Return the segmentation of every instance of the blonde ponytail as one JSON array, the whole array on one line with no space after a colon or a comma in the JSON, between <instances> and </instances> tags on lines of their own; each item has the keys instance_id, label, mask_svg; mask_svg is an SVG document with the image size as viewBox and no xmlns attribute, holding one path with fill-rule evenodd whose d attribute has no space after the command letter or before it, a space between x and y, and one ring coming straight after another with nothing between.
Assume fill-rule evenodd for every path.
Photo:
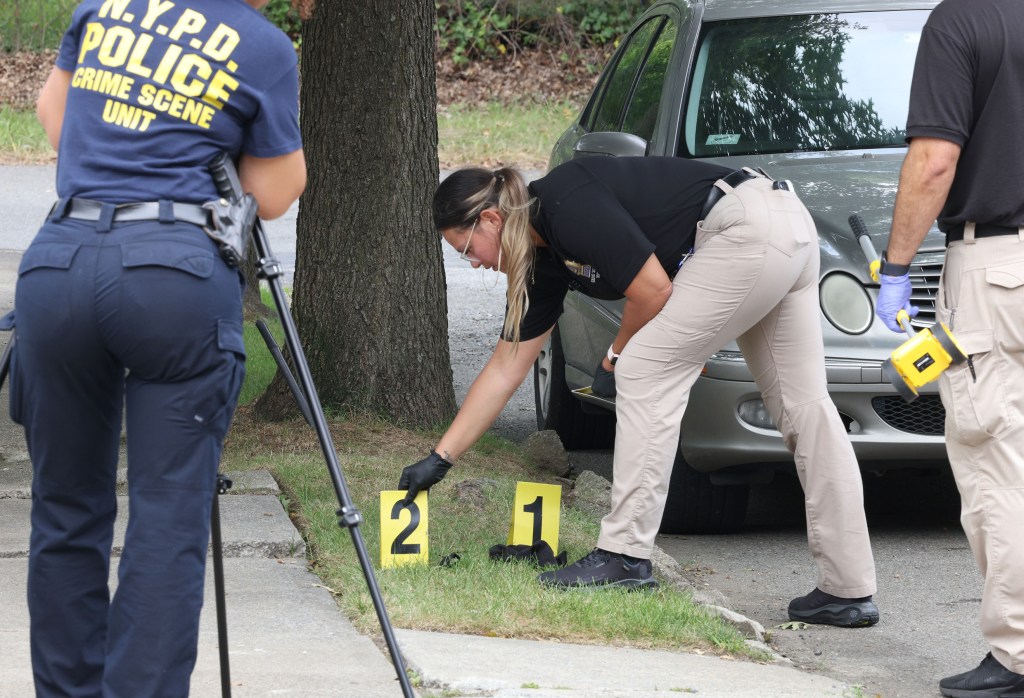
<instances>
[{"instance_id":1,"label":"blonde ponytail","mask_svg":"<svg viewBox=\"0 0 1024 698\"><path fill-rule=\"evenodd\" d=\"M494 173L500 187L498 207L504 218L504 226L501 238L501 252L505 258L505 265L507 280L507 306L502 335L516 347L520 340L521 325L529 307L528 286L535 265L536 249L530 236L530 207L532 203L524 178L513 168L501 168Z\"/></svg>"}]
</instances>

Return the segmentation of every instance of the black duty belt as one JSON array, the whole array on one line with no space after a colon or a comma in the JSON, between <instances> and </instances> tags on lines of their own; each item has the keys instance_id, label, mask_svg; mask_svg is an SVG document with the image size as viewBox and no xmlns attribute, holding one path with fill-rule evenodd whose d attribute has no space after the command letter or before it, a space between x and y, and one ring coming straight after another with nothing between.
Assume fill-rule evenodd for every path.
<instances>
[{"instance_id":1,"label":"black duty belt","mask_svg":"<svg viewBox=\"0 0 1024 698\"><path fill-rule=\"evenodd\" d=\"M725 194L727 193L717 186L712 185L699 216L699 220L705 220L713 207ZM761 175L753 174L745 169L738 169L719 179L734 188L746 181L759 177Z\"/></svg>"},{"instance_id":2,"label":"black duty belt","mask_svg":"<svg viewBox=\"0 0 1024 698\"><path fill-rule=\"evenodd\" d=\"M210 211L197 204L178 202L168 200L114 204L79 198L59 199L51 209L50 216L57 219L66 218L90 221L102 221L106 218L106 224L145 221L158 221L169 223L180 221L202 226L210 226Z\"/></svg>"},{"instance_id":3,"label":"black duty belt","mask_svg":"<svg viewBox=\"0 0 1024 698\"><path fill-rule=\"evenodd\" d=\"M1014 235L1018 234L1020 227L1005 226L992 224L976 224L975 228L974 237L979 238L1008 235ZM960 223L947 231L946 235L947 245L952 242L956 241L960 241L964 239L964 224Z\"/></svg>"}]
</instances>

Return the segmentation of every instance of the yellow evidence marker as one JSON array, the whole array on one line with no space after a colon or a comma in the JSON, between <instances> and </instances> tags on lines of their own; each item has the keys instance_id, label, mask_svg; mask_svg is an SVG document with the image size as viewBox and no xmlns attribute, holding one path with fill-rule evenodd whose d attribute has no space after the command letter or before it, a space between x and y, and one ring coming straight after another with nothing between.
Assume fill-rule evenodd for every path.
<instances>
[{"instance_id":1,"label":"yellow evidence marker","mask_svg":"<svg viewBox=\"0 0 1024 698\"><path fill-rule=\"evenodd\" d=\"M428 550L428 506L427 491L420 491L412 503L404 507L402 503L408 490L392 490L380 492L381 567L386 568L406 564L427 564L429 559Z\"/></svg>"},{"instance_id":2,"label":"yellow evidence marker","mask_svg":"<svg viewBox=\"0 0 1024 698\"><path fill-rule=\"evenodd\" d=\"M532 545L543 539L557 554L558 546L561 488L557 485L528 482L518 482L515 495L512 520L507 545Z\"/></svg>"}]
</instances>

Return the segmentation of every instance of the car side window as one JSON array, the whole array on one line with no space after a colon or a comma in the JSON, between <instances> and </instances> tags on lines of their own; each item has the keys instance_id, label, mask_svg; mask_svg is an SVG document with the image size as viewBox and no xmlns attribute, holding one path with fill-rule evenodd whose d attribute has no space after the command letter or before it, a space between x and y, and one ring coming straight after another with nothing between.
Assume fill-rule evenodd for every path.
<instances>
[{"instance_id":1,"label":"car side window","mask_svg":"<svg viewBox=\"0 0 1024 698\"><path fill-rule=\"evenodd\" d=\"M647 54L653 37L665 18L659 16L651 19L640 27L627 39L628 43L621 52L619 60L613 70L604 81L604 88L594 114L590 131L617 131L624 106L629 95L639 68Z\"/></svg>"},{"instance_id":2,"label":"car side window","mask_svg":"<svg viewBox=\"0 0 1024 698\"><path fill-rule=\"evenodd\" d=\"M653 134L666 76L670 62L672 51L678 34L676 22L669 18L664 24L642 68L620 130L650 141Z\"/></svg>"}]
</instances>

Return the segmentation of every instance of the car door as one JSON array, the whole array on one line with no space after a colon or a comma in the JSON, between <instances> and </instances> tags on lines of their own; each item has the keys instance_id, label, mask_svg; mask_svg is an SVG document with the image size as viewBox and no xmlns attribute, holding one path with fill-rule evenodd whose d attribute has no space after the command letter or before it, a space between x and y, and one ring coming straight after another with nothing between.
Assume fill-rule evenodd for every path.
<instances>
[{"instance_id":1,"label":"car door","mask_svg":"<svg viewBox=\"0 0 1024 698\"><path fill-rule=\"evenodd\" d=\"M656 126L664 131L659 107L665 92L664 88L672 63L680 60L672 54L689 27L692 11L689 3L657 5L649 10L647 17L626 36L599 80L598 85L580 116L555 144L549 165L553 167L576 156L587 154L622 155L644 155L643 151L656 135ZM628 149L623 152L621 145L623 135L633 136ZM610 149L603 149L600 144L606 140L614 146Z\"/></svg>"},{"instance_id":2,"label":"car door","mask_svg":"<svg viewBox=\"0 0 1024 698\"><path fill-rule=\"evenodd\" d=\"M685 25L681 25L677 7L665 6L662 12L653 14L626 37L615 59L610 65L578 122L578 129L585 137L573 136L573 147L562 153L566 158L597 156L645 155L649 143L659 137L662 121L662 104L666 97L664 88L673 64L673 54ZM571 291L564 302L566 310L559 323L567 367L566 377L576 388L588 384L599 357L598 348L607 347L618 328L623 301L599 301ZM563 139L572 134L572 128Z\"/></svg>"}]
</instances>

